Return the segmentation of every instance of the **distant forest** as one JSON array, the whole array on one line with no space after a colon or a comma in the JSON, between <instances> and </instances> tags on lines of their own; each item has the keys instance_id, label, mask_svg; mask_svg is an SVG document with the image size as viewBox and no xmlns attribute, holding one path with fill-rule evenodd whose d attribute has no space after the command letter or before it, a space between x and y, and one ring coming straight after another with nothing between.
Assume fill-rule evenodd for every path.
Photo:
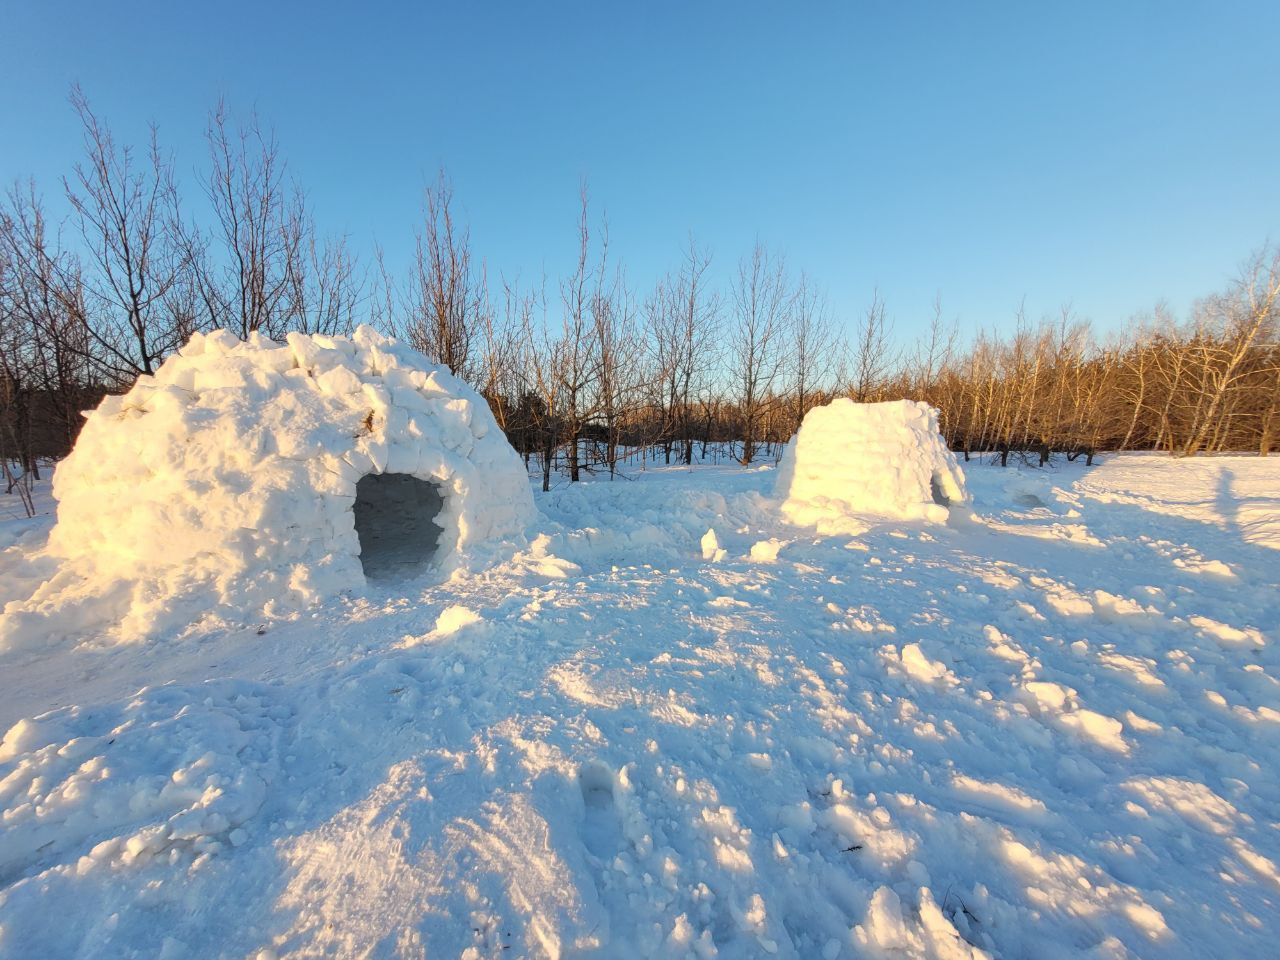
<instances>
[{"instance_id":1,"label":"distant forest","mask_svg":"<svg viewBox=\"0 0 1280 960\"><path fill-rule=\"evenodd\" d=\"M585 192L581 198L576 265L567 275L527 284L490 279L455 211L446 176L427 189L411 269L395 276L377 249L357 254L345 238L320 235L302 189L290 178L276 141L256 120L236 125L220 105L208 118L206 163L194 205L180 195L173 160L154 135L140 149L119 144L78 89L70 98L84 129L85 153L58 185L71 209L67 219L50 223L36 182L15 184L0 203L0 457L10 488L38 475L40 460L63 456L73 444L85 410L152 372L195 331L219 328L280 340L290 331L343 335L365 322L409 342L483 393L512 443L549 483L554 466L576 481L587 471L615 472L622 452L642 449L663 462L693 462L709 444L732 444L734 458L748 464L795 431L808 408L842 395L861 401L916 398L940 408L945 436L955 450L1046 460L1055 452L1088 457L1101 450L1152 449L1183 455L1231 450L1269 453L1280 427L1280 250L1255 253L1228 288L1203 298L1181 323L1160 306L1104 337L1068 310L1040 321L1019 315L1013 333L963 333L936 302L927 333L905 346L895 337L883 300L874 292L860 317L833 317L816 283L761 243L742 257L724 290L709 282L711 254L693 242L673 256L672 271L649 290L630 288L604 228L594 226Z\"/></svg>"}]
</instances>

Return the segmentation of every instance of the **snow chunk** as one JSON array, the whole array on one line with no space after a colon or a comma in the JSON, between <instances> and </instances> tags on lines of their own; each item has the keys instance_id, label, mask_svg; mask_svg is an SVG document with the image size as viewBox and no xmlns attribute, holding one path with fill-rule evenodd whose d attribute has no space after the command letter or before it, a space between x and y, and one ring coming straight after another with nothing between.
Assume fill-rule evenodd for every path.
<instances>
[{"instance_id":1,"label":"snow chunk","mask_svg":"<svg viewBox=\"0 0 1280 960\"><path fill-rule=\"evenodd\" d=\"M1252 628L1240 629L1205 616L1195 615L1188 618L1189 622L1203 633L1216 639L1226 644L1237 644L1250 643L1261 645L1266 642L1260 632Z\"/></svg>"},{"instance_id":2,"label":"snow chunk","mask_svg":"<svg viewBox=\"0 0 1280 960\"><path fill-rule=\"evenodd\" d=\"M434 632L438 636L448 636L467 626L482 621L481 616L469 608L459 605L452 605L445 608L437 619Z\"/></svg>"},{"instance_id":3,"label":"snow chunk","mask_svg":"<svg viewBox=\"0 0 1280 960\"><path fill-rule=\"evenodd\" d=\"M1103 747L1121 753L1127 753L1129 748L1122 735L1123 725L1120 721L1091 710L1081 708L1061 716L1060 722L1063 726L1076 732Z\"/></svg>"},{"instance_id":4,"label":"snow chunk","mask_svg":"<svg viewBox=\"0 0 1280 960\"><path fill-rule=\"evenodd\" d=\"M1220 835L1229 835L1236 829L1240 814L1236 808L1205 785L1196 781L1172 777L1137 777L1124 782L1124 788L1136 794L1148 810L1167 815L1175 815L1207 832Z\"/></svg>"},{"instance_id":5,"label":"snow chunk","mask_svg":"<svg viewBox=\"0 0 1280 960\"><path fill-rule=\"evenodd\" d=\"M902 650L902 663L909 673L919 679L932 682L944 678L948 673L946 666L940 662L929 660L922 650L919 643L912 643L904 646Z\"/></svg>"},{"instance_id":6,"label":"snow chunk","mask_svg":"<svg viewBox=\"0 0 1280 960\"><path fill-rule=\"evenodd\" d=\"M572 561L558 556L551 552L553 544L552 538L548 534L542 533L536 536L527 550L517 555L515 559L521 566L538 575L554 579L562 579L580 571L579 565Z\"/></svg>"},{"instance_id":7,"label":"snow chunk","mask_svg":"<svg viewBox=\"0 0 1280 960\"><path fill-rule=\"evenodd\" d=\"M449 605L437 617L433 630L426 634L406 636L398 646L402 648L411 648L446 638L471 625L482 622L483 618L477 613L469 608L461 605Z\"/></svg>"},{"instance_id":8,"label":"snow chunk","mask_svg":"<svg viewBox=\"0 0 1280 960\"><path fill-rule=\"evenodd\" d=\"M857 534L866 528L855 519L858 515L877 515L945 523L949 505L968 502L963 473L939 433L937 410L923 403L908 400L860 405L847 398L840 398L809 411L779 464L775 494L782 499L781 513L797 525L814 527L823 534Z\"/></svg>"},{"instance_id":9,"label":"snow chunk","mask_svg":"<svg viewBox=\"0 0 1280 960\"><path fill-rule=\"evenodd\" d=\"M119 640L144 639L187 626L207 613L236 621L289 614L342 591L365 586L356 486L369 475L396 474L433 484L439 496L413 529L440 531L434 557L424 539L421 553L441 575L483 564L498 545L523 533L535 514L525 471L480 394L408 347L363 326L350 338L289 334L287 347L254 334L245 342L224 331L194 335L184 349L122 396L108 396L89 417L73 451L58 468L52 485L59 515L45 551L61 568L26 600L10 604L0 625L0 649L52 635L80 635L115 623ZM373 511L390 522L411 503L401 490ZM405 547L389 528L384 537L398 552Z\"/></svg>"},{"instance_id":10,"label":"snow chunk","mask_svg":"<svg viewBox=\"0 0 1280 960\"><path fill-rule=\"evenodd\" d=\"M926 958L933 960L976 960L990 956L986 952L965 942L937 905L928 889L919 889L918 919L907 916L897 893L887 886L881 886L872 897L865 921L854 928L854 942L868 955L877 957Z\"/></svg>"},{"instance_id":11,"label":"snow chunk","mask_svg":"<svg viewBox=\"0 0 1280 960\"><path fill-rule=\"evenodd\" d=\"M1039 706L1043 710L1054 712L1060 711L1064 708L1074 691L1055 683L1044 681L1033 681L1024 683L1023 688Z\"/></svg>"},{"instance_id":12,"label":"snow chunk","mask_svg":"<svg viewBox=\"0 0 1280 960\"><path fill-rule=\"evenodd\" d=\"M922 683L929 684L941 683L946 686L952 686L958 683L957 677L943 663L929 659L917 641L903 646L900 653L893 645L888 645L882 649L882 654L888 662L898 667L910 677Z\"/></svg>"},{"instance_id":13,"label":"snow chunk","mask_svg":"<svg viewBox=\"0 0 1280 960\"><path fill-rule=\"evenodd\" d=\"M749 556L752 561L762 563L770 563L775 562L782 547L786 545L784 541L774 538L758 541L752 545Z\"/></svg>"},{"instance_id":14,"label":"snow chunk","mask_svg":"<svg viewBox=\"0 0 1280 960\"><path fill-rule=\"evenodd\" d=\"M1118 720L1079 706L1076 689L1046 681L1029 681L1022 684L1020 697L1024 702L1036 707L1040 714L1060 726L1107 749L1120 753L1128 753L1129 746L1122 736L1123 724Z\"/></svg>"},{"instance_id":15,"label":"snow chunk","mask_svg":"<svg viewBox=\"0 0 1280 960\"><path fill-rule=\"evenodd\" d=\"M700 540L701 551L703 559L715 562L721 561L726 555L726 551L720 545L716 531L710 527Z\"/></svg>"}]
</instances>

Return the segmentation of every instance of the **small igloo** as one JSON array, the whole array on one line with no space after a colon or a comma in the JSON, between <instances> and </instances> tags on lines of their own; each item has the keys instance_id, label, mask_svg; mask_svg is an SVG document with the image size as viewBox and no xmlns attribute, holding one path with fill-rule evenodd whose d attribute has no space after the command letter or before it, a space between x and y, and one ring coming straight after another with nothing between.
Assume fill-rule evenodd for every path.
<instances>
[{"instance_id":1,"label":"small igloo","mask_svg":"<svg viewBox=\"0 0 1280 960\"><path fill-rule=\"evenodd\" d=\"M480 394L412 349L363 326L351 338L289 334L284 345L255 335L245 342L225 330L196 336L152 375L141 377L127 394L108 397L90 414L72 453L57 468L53 483L58 516L42 559L51 576L27 601L9 605L4 634L13 634L15 619L48 618L52 630L74 631L68 611L117 623L121 638L139 638L188 625L207 613L239 622L293 611L346 590L424 573L440 577L487 561L504 543L519 538L535 513L526 471Z\"/></svg>"},{"instance_id":2,"label":"small igloo","mask_svg":"<svg viewBox=\"0 0 1280 960\"><path fill-rule=\"evenodd\" d=\"M967 503L964 475L938 430L938 412L927 404L906 400L876 403L857 403L845 397L809 410L779 463L775 489L784 516L796 525L813 527L823 534L859 533L866 528L860 517L881 516L938 522L947 520L949 506Z\"/></svg>"}]
</instances>

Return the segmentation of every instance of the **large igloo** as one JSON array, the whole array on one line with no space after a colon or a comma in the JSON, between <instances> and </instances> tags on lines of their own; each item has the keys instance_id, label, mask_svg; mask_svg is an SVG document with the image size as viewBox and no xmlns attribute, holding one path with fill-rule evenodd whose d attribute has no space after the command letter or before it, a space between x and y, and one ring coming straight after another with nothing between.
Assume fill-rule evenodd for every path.
<instances>
[{"instance_id":1,"label":"large igloo","mask_svg":"<svg viewBox=\"0 0 1280 960\"><path fill-rule=\"evenodd\" d=\"M938 431L938 411L924 403L906 400L876 403L857 403L845 397L809 410L779 463L775 489L784 516L796 525L812 527L825 534L855 534L867 529L863 518L870 516L946 522L950 506L968 503L963 472Z\"/></svg>"},{"instance_id":2,"label":"large igloo","mask_svg":"<svg viewBox=\"0 0 1280 960\"><path fill-rule=\"evenodd\" d=\"M290 334L283 345L255 335L246 342L225 331L195 335L183 349L122 396L108 396L88 417L74 450L57 468L53 483L58 518L42 558L51 576L25 601L8 604L0 638L41 626L72 633L102 619L114 623L117 637L133 640L180 628L209 613L234 622L287 613L367 583L426 573L441 578L487 561L521 536L535 513L526 471L480 394L412 349L363 326L349 338Z\"/></svg>"}]
</instances>

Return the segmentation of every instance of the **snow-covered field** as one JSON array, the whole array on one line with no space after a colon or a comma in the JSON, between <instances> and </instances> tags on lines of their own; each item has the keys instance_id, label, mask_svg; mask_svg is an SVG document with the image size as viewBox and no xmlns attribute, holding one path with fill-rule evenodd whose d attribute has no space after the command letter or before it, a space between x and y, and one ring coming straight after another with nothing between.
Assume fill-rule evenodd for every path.
<instances>
[{"instance_id":1,"label":"snow-covered field","mask_svg":"<svg viewBox=\"0 0 1280 960\"><path fill-rule=\"evenodd\" d=\"M0 955L5 957L630 956L759 957L1275 957L1280 929L1280 459L1126 456L1039 471L965 465L976 517L943 524L882 523L857 536L820 537L783 522L771 497L773 469L660 469L538 494L544 534L511 561L462 582L338 601L295 620L131 645L62 644L0 657ZM0 520L0 583L8 594L51 521Z\"/></svg>"}]
</instances>

